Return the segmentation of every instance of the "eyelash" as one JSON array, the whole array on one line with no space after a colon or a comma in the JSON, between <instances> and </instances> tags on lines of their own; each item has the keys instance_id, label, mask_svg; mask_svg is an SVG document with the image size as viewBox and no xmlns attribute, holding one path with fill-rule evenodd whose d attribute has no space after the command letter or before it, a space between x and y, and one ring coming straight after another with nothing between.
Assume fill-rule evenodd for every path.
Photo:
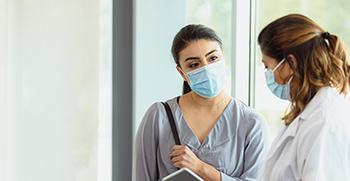
<instances>
[{"instance_id":1,"label":"eyelash","mask_svg":"<svg viewBox=\"0 0 350 181\"><path fill-rule=\"evenodd\" d=\"M218 59L218 57L216 56L212 56L212 58L211 56L209 60L214 61ZM215 58L214 60L212 59Z\"/></svg>"},{"instance_id":2,"label":"eyelash","mask_svg":"<svg viewBox=\"0 0 350 181\"><path fill-rule=\"evenodd\" d=\"M213 56L209 58L209 61L216 61L218 58L218 56ZM192 63L194 64L190 64L189 67L189 68L193 68L199 64L197 63Z\"/></svg>"},{"instance_id":3,"label":"eyelash","mask_svg":"<svg viewBox=\"0 0 350 181\"><path fill-rule=\"evenodd\" d=\"M198 65L198 63L192 63L194 64L190 64L189 67L190 68L192 68Z\"/></svg>"}]
</instances>

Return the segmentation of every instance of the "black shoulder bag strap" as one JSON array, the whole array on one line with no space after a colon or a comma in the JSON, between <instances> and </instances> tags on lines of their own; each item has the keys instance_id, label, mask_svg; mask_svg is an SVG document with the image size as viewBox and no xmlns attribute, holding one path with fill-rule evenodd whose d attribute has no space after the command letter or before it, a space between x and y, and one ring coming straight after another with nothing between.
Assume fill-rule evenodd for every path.
<instances>
[{"instance_id":1,"label":"black shoulder bag strap","mask_svg":"<svg viewBox=\"0 0 350 181\"><path fill-rule=\"evenodd\" d=\"M178 134L174 119L169 105L165 102L162 102L162 103L164 106L165 107L168 118L171 128L173 135L173 136L175 140L176 145L181 145L181 144Z\"/></svg>"}]
</instances>

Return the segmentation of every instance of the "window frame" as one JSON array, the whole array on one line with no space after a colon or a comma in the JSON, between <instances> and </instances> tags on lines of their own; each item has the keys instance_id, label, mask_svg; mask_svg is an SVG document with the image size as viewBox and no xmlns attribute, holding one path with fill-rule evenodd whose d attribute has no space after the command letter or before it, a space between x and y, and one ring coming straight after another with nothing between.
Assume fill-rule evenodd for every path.
<instances>
[{"instance_id":1,"label":"window frame","mask_svg":"<svg viewBox=\"0 0 350 181\"><path fill-rule=\"evenodd\" d=\"M256 35L257 31L257 0L250 0L248 1L232 1L232 47L231 51L232 53L231 72L232 76L231 81L231 92L232 96L242 101L248 105L254 108L255 96L255 75L257 51Z\"/></svg>"}]
</instances>

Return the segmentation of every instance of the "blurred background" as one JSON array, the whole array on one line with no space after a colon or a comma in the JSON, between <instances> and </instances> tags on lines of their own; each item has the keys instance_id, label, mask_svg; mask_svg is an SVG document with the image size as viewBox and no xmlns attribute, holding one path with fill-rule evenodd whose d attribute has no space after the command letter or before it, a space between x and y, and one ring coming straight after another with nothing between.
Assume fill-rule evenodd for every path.
<instances>
[{"instance_id":1,"label":"blurred background","mask_svg":"<svg viewBox=\"0 0 350 181\"><path fill-rule=\"evenodd\" d=\"M176 70L170 51L172 40L176 33L184 26L191 23L203 24L215 30L222 39L226 58L226 64L231 72L231 78L224 90L262 113L269 124L271 136L275 137L289 103L274 96L266 86L260 52L256 42L259 31L270 22L284 15L292 13L301 13L311 18L332 34L337 34L349 47L350 13L350 0L285 0L176 0L62 0L58 1L44 0L0 0L0 181L117 181L131 180L133 139L143 115L151 104L157 101L163 101L181 95L182 79Z\"/></svg>"}]
</instances>

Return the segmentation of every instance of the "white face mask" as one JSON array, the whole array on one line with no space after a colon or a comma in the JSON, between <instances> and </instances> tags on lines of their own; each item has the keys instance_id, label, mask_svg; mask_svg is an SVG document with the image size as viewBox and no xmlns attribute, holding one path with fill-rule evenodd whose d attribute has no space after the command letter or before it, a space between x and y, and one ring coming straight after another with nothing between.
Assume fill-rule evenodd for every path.
<instances>
[{"instance_id":1,"label":"white face mask","mask_svg":"<svg viewBox=\"0 0 350 181\"><path fill-rule=\"evenodd\" d=\"M285 60L284 58L273 70L269 70L265 72L265 76L267 85L271 92L278 97L284 100L290 100L290 83L293 77L293 75L290 79L287 84L283 85L278 84L275 80L274 73L274 72Z\"/></svg>"},{"instance_id":2,"label":"white face mask","mask_svg":"<svg viewBox=\"0 0 350 181\"><path fill-rule=\"evenodd\" d=\"M197 69L187 73L189 84L192 90L193 90L201 96L204 97L209 98L214 97L220 93L223 89L225 85L226 81L229 76L229 72L226 67L225 65L225 61L224 60L220 60L217 62L215 62Z\"/></svg>"}]
</instances>

